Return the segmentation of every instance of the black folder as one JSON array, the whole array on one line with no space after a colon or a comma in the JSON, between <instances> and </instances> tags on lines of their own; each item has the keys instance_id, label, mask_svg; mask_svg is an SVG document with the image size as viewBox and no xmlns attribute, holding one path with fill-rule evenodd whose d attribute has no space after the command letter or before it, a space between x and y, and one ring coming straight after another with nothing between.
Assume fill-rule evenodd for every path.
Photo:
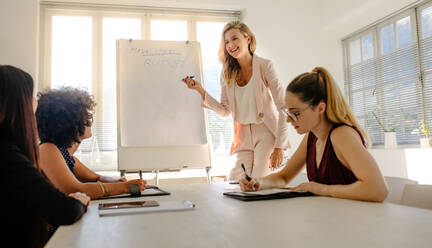
<instances>
[{"instance_id":1,"label":"black folder","mask_svg":"<svg viewBox=\"0 0 432 248\"><path fill-rule=\"evenodd\" d=\"M315 194L308 192L307 192L285 191L287 192L281 192L262 195L257 195L251 194L247 192L224 192L223 195L236 199L244 201L250 201L265 200L280 199L287 198L300 197L315 196Z\"/></svg>"}]
</instances>

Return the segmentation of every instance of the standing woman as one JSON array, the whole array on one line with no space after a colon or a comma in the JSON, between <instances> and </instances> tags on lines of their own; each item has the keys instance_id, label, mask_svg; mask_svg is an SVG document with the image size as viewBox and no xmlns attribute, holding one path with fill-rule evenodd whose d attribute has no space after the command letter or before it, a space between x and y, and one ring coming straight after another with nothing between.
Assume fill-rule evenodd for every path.
<instances>
[{"instance_id":1,"label":"standing woman","mask_svg":"<svg viewBox=\"0 0 432 248\"><path fill-rule=\"evenodd\" d=\"M289 148L288 135L288 127L280 111L283 106L284 93L281 85L278 80L271 61L260 57L255 54L256 43L255 36L245 24L239 21L234 21L229 23L224 27L219 52L219 59L223 66L221 77L221 102L217 101L205 91L201 84L187 76L184 80L188 87L200 93L203 101L202 106L212 110L224 118L232 113L234 124L234 139L231 146L230 153L235 157L235 164L230 173L228 180L237 180L242 173L241 164L244 164L249 173L256 178L269 174L272 168L277 168L282 164L283 150Z\"/></svg>"},{"instance_id":2,"label":"standing woman","mask_svg":"<svg viewBox=\"0 0 432 248\"><path fill-rule=\"evenodd\" d=\"M11 244L15 247L43 247L49 237L48 224L54 226L71 224L79 220L85 212L90 199L83 193L72 193L68 196L56 189L42 174L39 169L38 159L36 123L34 113L37 104L33 96L33 80L29 74L15 67L0 65L0 187L2 191L2 199L0 217L5 227L2 232L2 243Z\"/></svg>"}]
</instances>

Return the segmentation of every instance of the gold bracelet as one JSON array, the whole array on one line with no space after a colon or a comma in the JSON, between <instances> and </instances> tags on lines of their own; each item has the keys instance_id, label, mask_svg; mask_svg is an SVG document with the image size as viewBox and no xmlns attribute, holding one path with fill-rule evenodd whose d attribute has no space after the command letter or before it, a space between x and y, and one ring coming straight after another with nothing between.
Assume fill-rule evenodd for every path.
<instances>
[{"instance_id":1,"label":"gold bracelet","mask_svg":"<svg viewBox=\"0 0 432 248\"><path fill-rule=\"evenodd\" d=\"M103 184L103 182L102 184L99 180L98 183L103 193L103 196L107 196L106 189L105 191L105 186Z\"/></svg>"},{"instance_id":2,"label":"gold bracelet","mask_svg":"<svg viewBox=\"0 0 432 248\"><path fill-rule=\"evenodd\" d=\"M103 186L106 192L106 196L109 196L110 194L109 190L107 185L102 183Z\"/></svg>"}]
</instances>

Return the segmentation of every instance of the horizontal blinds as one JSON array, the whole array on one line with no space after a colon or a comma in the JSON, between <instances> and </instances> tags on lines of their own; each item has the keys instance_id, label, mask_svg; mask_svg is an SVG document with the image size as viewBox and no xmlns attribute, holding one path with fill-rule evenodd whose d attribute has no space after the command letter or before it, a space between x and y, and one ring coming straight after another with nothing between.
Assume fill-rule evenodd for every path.
<instances>
[{"instance_id":1,"label":"horizontal blinds","mask_svg":"<svg viewBox=\"0 0 432 248\"><path fill-rule=\"evenodd\" d=\"M369 30L374 36L375 57L352 64L353 59L347 60L348 65L346 69L345 86L349 95L350 103L353 111L360 123L368 133L373 144L383 144L384 140L384 130L396 129L397 135L398 143L404 144L419 143L419 138L418 129L420 120L423 115L422 106L421 82L419 79L420 71L418 49L418 44L415 42L387 53L381 54L379 40L374 35L379 32L378 27L374 27ZM353 49L349 49L352 42L364 41L360 38L358 39L345 41L345 50L348 53L348 59L351 55L359 57L359 54L349 54L353 53ZM362 43L360 46L364 47Z\"/></svg>"}]
</instances>

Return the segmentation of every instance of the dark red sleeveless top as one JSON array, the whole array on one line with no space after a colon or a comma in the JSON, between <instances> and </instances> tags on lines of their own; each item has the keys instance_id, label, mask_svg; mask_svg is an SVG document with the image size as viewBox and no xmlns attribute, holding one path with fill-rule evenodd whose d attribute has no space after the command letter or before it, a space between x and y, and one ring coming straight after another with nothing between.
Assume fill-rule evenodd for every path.
<instances>
[{"instance_id":1,"label":"dark red sleeveless top","mask_svg":"<svg viewBox=\"0 0 432 248\"><path fill-rule=\"evenodd\" d=\"M358 180L354 174L346 167L340 162L335 153L331 141L330 137L332 132L337 128L345 124L335 124L331 129L329 133L322 157L320 166L317 169L316 160L316 147L317 137L310 131L307 143L307 153L306 162L307 174L309 181L313 181L318 183L330 185L337 184L352 184ZM363 145L366 147L365 141L361 134L357 129L352 127L357 131L361 137Z\"/></svg>"}]
</instances>

